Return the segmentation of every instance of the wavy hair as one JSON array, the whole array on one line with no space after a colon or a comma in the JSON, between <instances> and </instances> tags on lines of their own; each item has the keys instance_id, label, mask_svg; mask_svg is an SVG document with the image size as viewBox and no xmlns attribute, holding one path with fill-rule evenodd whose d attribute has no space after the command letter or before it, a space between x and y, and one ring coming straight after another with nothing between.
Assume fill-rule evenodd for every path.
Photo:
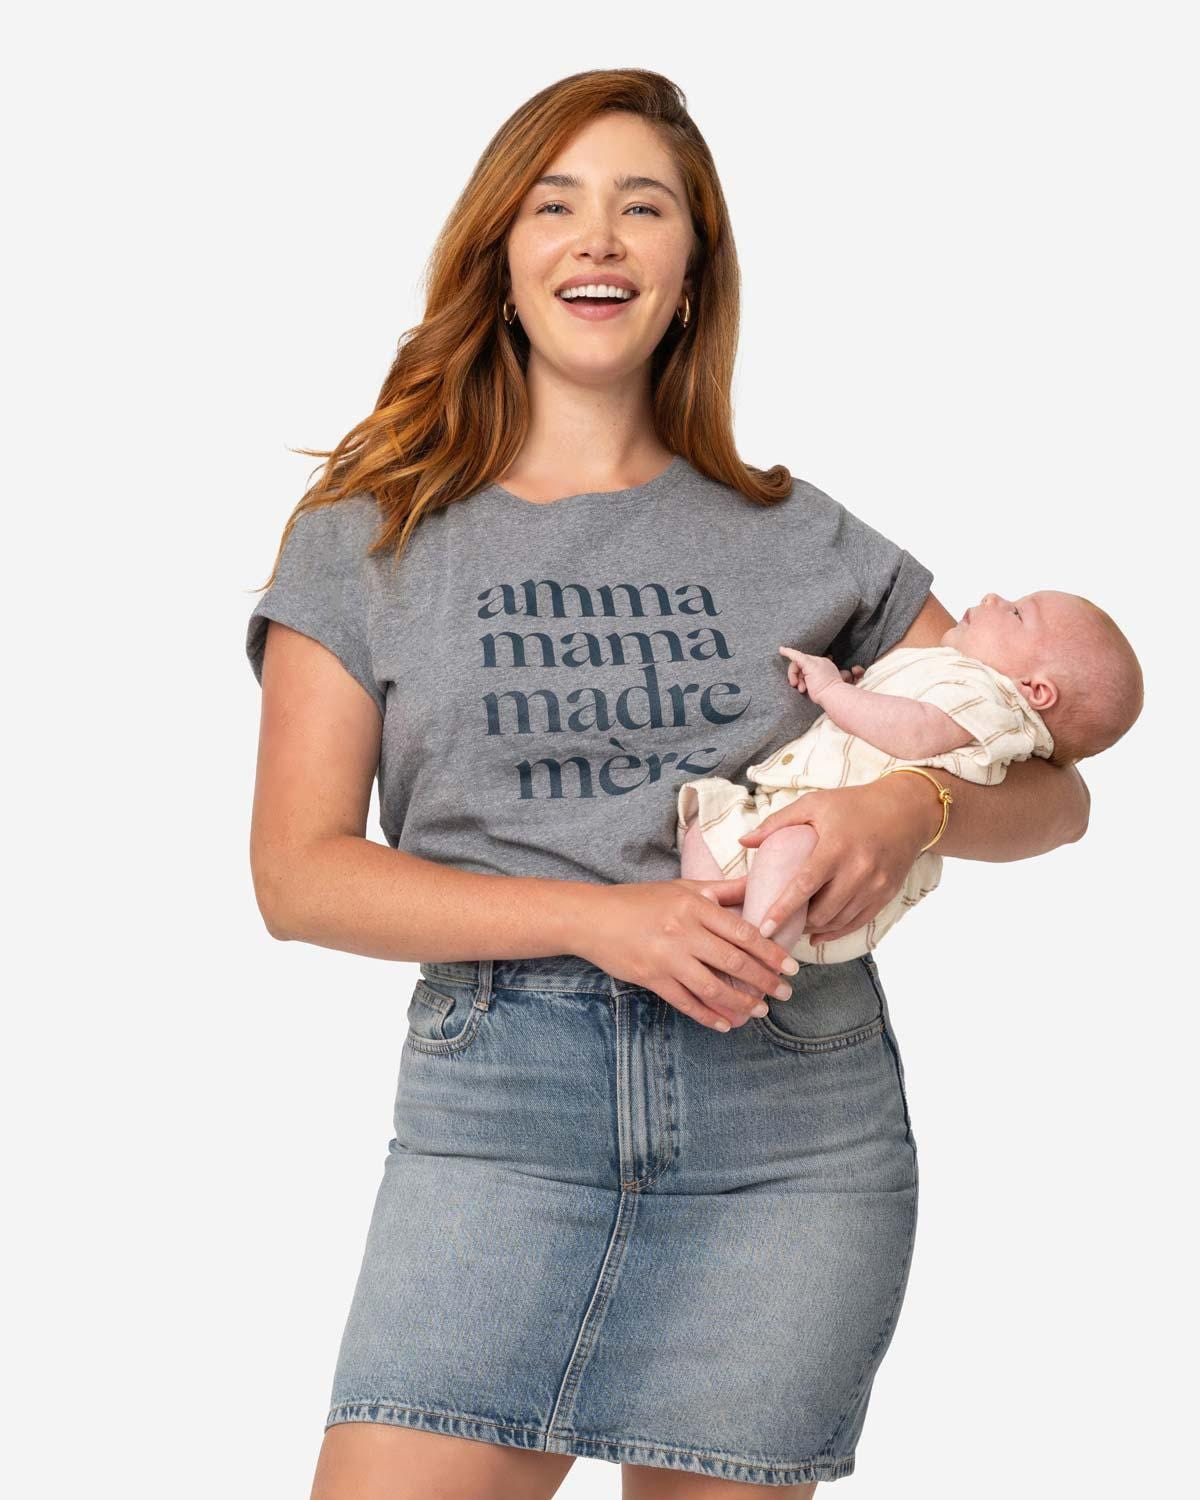
<instances>
[{"instance_id":1,"label":"wavy hair","mask_svg":"<svg viewBox=\"0 0 1200 1500\"><path fill-rule=\"evenodd\" d=\"M294 449L326 461L288 519L268 585L273 581L291 529L303 512L369 491L381 511L381 526L369 552L392 551L397 561L421 517L473 493L508 470L524 445L530 420L525 372L530 344L518 321L508 326L501 313L507 274L506 240L524 197L564 145L589 121L605 110L637 114L661 132L684 180L695 239L689 270L693 279L692 315L685 329L675 317L651 356L652 420L661 443L707 475L765 506L790 495L793 476L782 464L762 471L740 461L733 437L731 388L739 330L740 275L727 207L709 148L686 108L684 92L657 71L607 68L569 75L532 96L505 121L489 141L435 242L421 282L427 294L423 319L403 335L372 412L352 428L332 450Z\"/></svg>"}]
</instances>

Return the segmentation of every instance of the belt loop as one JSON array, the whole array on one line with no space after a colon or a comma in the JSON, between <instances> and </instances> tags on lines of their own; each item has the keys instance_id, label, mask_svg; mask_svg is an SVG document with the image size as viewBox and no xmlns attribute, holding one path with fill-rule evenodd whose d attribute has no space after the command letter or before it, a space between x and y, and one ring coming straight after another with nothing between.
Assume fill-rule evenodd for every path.
<instances>
[{"instance_id":1,"label":"belt loop","mask_svg":"<svg viewBox=\"0 0 1200 1500\"><path fill-rule=\"evenodd\" d=\"M488 1010L492 993L494 959L488 958L478 961L477 967L477 991L474 1004L484 1010Z\"/></svg>"},{"instance_id":2,"label":"belt loop","mask_svg":"<svg viewBox=\"0 0 1200 1500\"><path fill-rule=\"evenodd\" d=\"M622 991L619 987L619 983L616 977L610 974L605 971L610 987L610 997L614 1002L619 998Z\"/></svg>"}]
</instances>

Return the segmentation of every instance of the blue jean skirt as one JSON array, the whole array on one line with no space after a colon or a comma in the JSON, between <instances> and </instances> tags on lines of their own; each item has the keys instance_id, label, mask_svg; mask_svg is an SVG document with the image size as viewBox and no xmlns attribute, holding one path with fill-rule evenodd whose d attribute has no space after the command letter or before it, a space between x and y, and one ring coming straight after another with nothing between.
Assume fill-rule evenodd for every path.
<instances>
[{"instance_id":1,"label":"blue jean skirt","mask_svg":"<svg viewBox=\"0 0 1200 1500\"><path fill-rule=\"evenodd\" d=\"M632 1463L766 1485L827 1481L851 1474L875 1374L891 1340L907 1285L917 1215L917 1160L900 1055L874 957L800 967L788 1001L769 1000L770 1013L722 1034L576 956L424 963L408 1001L393 1124L367 1241L339 1353L326 1423L383 1422L532 1450Z\"/></svg>"}]
</instances>

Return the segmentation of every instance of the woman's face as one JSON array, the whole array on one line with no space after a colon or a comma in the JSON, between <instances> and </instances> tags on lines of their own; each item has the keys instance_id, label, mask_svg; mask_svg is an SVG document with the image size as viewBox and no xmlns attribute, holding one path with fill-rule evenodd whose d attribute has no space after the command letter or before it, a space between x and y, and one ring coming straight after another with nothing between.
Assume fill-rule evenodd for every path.
<instances>
[{"instance_id":1,"label":"woman's face","mask_svg":"<svg viewBox=\"0 0 1200 1500\"><path fill-rule=\"evenodd\" d=\"M589 122L555 158L523 200L507 239L510 286L508 296L531 344L530 361L542 360L569 378L587 385L606 384L635 372L648 361L692 285L685 269L695 240L684 184L671 155L652 125L628 112L606 112ZM557 293L564 283L581 278L591 284L631 286L636 296L609 307L592 301L564 301Z\"/></svg>"}]
</instances>

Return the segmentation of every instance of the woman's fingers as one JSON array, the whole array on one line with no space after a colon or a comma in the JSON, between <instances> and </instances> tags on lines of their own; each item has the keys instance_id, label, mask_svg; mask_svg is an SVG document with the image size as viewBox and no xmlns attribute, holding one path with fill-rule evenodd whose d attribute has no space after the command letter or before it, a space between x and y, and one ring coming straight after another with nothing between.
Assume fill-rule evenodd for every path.
<instances>
[{"instance_id":1,"label":"woman's fingers","mask_svg":"<svg viewBox=\"0 0 1200 1500\"><path fill-rule=\"evenodd\" d=\"M803 906L811 901L815 892L820 891L824 894L824 874L810 868L810 873L803 877L797 876L789 880L767 909L760 924L760 930L769 936L778 929ZM806 917L805 930L811 934L814 926L812 908L810 904Z\"/></svg>"},{"instance_id":2,"label":"woman's fingers","mask_svg":"<svg viewBox=\"0 0 1200 1500\"><path fill-rule=\"evenodd\" d=\"M860 884L840 909L819 913L815 919L810 911L808 922L809 936L812 942L830 942L847 935L866 925L882 910L891 894L877 882L881 887L873 897L870 886L864 889Z\"/></svg>"},{"instance_id":3,"label":"woman's fingers","mask_svg":"<svg viewBox=\"0 0 1200 1500\"><path fill-rule=\"evenodd\" d=\"M726 880L707 880L694 882L700 894L720 905L739 904L744 900L748 876L743 876Z\"/></svg>"},{"instance_id":4,"label":"woman's fingers","mask_svg":"<svg viewBox=\"0 0 1200 1500\"><path fill-rule=\"evenodd\" d=\"M759 994L750 995L731 986L722 974L708 966L707 962L695 957L686 957L680 982L703 1007L718 1013L733 1025L740 1026L754 1013L765 1014L765 1003Z\"/></svg>"},{"instance_id":5,"label":"woman's fingers","mask_svg":"<svg viewBox=\"0 0 1200 1500\"><path fill-rule=\"evenodd\" d=\"M720 902L736 905L744 900L747 876L727 880L679 880L704 900L700 907L685 901L672 917L671 976L661 976L654 988L663 998L704 1024L715 1025L718 1016L722 1022L740 1026L761 1002L764 992L782 999L790 996L790 986L780 977L783 970L793 974L800 966L784 947L763 936L756 925L738 911L726 911Z\"/></svg>"},{"instance_id":6,"label":"woman's fingers","mask_svg":"<svg viewBox=\"0 0 1200 1500\"><path fill-rule=\"evenodd\" d=\"M815 925L810 916L806 924L806 935L812 944L829 942L847 934L866 924L870 919L869 909L854 905L846 907L831 920L825 920L819 925Z\"/></svg>"},{"instance_id":7,"label":"woman's fingers","mask_svg":"<svg viewBox=\"0 0 1200 1500\"><path fill-rule=\"evenodd\" d=\"M765 993L782 1000L790 998L791 988L786 978L781 976L780 967L784 962L798 966L785 949L760 935L753 924L743 920L751 945L750 951L739 942L729 940L718 925L711 928L704 941L693 948L693 955L714 970L729 993L740 997L739 1015L743 1016L749 1007L756 1004ZM727 982L726 975L755 990L753 996L738 990ZM776 951L784 955L777 960L773 957Z\"/></svg>"},{"instance_id":8,"label":"woman's fingers","mask_svg":"<svg viewBox=\"0 0 1200 1500\"><path fill-rule=\"evenodd\" d=\"M829 941L828 934L851 930L868 919L864 916L860 918L858 914L865 910L864 903L854 895L840 906L836 906L836 894L824 911L814 914L810 907L806 922L806 929L811 941Z\"/></svg>"},{"instance_id":9,"label":"woman's fingers","mask_svg":"<svg viewBox=\"0 0 1200 1500\"><path fill-rule=\"evenodd\" d=\"M663 980L656 991L676 1009L699 1023L724 1032L733 1028L729 1018L708 1006L678 980Z\"/></svg>"},{"instance_id":10,"label":"woman's fingers","mask_svg":"<svg viewBox=\"0 0 1200 1500\"><path fill-rule=\"evenodd\" d=\"M729 944L735 954L742 953L744 962L746 957L759 963L769 976L769 981L761 987L766 990L776 983L781 973L794 974L800 966L786 948L762 933L759 926L743 915L730 913L714 908L711 913L703 913L704 927ZM748 970L737 973L737 977L757 984L757 976ZM730 964L725 963L721 966L735 973Z\"/></svg>"},{"instance_id":11,"label":"woman's fingers","mask_svg":"<svg viewBox=\"0 0 1200 1500\"><path fill-rule=\"evenodd\" d=\"M746 847L758 847L767 836L778 828L791 826L802 822L811 824L814 820L809 815L809 809L801 809L800 804L813 794L806 794L806 796L766 816L753 828L738 836L739 843Z\"/></svg>"},{"instance_id":12,"label":"woman's fingers","mask_svg":"<svg viewBox=\"0 0 1200 1500\"><path fill-rule=\"evenodd\" d=\"M858 913L862 911L888 888L883 873L864 865L860 858L850 858L832 871L828 883L813 900L807 916L806 929L810 932L827 932L842 927Z\"/></svg>"}]
</instances>

